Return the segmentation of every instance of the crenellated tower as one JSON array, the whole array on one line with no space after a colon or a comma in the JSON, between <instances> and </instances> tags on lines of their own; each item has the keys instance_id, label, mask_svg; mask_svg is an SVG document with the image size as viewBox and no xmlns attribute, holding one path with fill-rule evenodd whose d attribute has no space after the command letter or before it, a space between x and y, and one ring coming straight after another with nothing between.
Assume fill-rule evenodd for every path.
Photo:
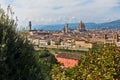
<instances>
[{"instance_id":1,"label":"crenellated tower","mask_svg":"<svg viewBox=\"0 0 120 80\"><path fill-rule=\"evenodd\" d=\"M32 24L30 20L29 22L29 31L33 30L32 29Z\"/></svg>"}]
</instances>

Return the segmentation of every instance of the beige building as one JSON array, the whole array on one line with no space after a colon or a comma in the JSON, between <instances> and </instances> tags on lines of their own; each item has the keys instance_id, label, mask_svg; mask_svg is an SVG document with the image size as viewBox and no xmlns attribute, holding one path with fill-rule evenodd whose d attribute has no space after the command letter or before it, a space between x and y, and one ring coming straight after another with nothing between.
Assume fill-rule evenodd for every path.
<instances>
[{"instance_id":1,"label":"beige building","mask_svg":"<svg viewBox=\"0 0 120 80\"><path fill-rule=\"evenodd\" d=\"M32 42L34 45L39 45L39 39L33 39Z\"/></svg>"},{"instance_id":2,"label":"beige building","mask_svg":"<svg viewBox=\"0 0 120 80\"><path fill-rule=\"evenodd\" d=\"M50 45L55 46L55 42L56 44L55 40L50 40Z\"/></svg>"},{"instance_id":3,"label":"beige building","mask_svg":"<svg viewBox=\"0 0 120 80\"><path fill-rule=\"evenodd\" d=\"M48 41L44 39L40 39L39 42L39 47L44 47L48 45Z\"/></svg>"},{"instance_id":4,"label":"beige building","mask_svg":"<svg viewBox=\"0 0 120 80\"><path fill-rule=\"evenodd\" d=\"M76 42L75 40L75 45L81 47L83 47L92 48L93 44L88 42L83 41L81 40L82 41L78 40Z\"/></svg>"},{"instance_id":5,"label":"beige building","mask_svg":"<svg viewBox=\"0 0 120 80\"><path fill-rule=\"evenodd\" d=\"M74 39L68 39L65 41L61 42L61 46L63 46L65 48L73 48L74 43Z\"/></svg>"}]
</instances>

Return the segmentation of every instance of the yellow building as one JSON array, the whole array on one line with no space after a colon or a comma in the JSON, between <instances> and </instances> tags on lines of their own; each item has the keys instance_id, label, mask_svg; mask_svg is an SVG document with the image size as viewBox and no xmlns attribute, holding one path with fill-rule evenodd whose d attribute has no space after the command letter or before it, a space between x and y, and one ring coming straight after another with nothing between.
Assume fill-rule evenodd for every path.
<instances>
[{"instance_id":1,"label":"yellow building","mask_svg":"<svg viewBox=\"0 0 120 80\"><path fill-rule=\"evenodd\" d=\"M55 41L53 40L51 40L50 43L50 45L54 46L55 45Z\"/></svg>"},{"instance_id":2,"label":"yellow building","mask_svg":"<svg viewBox=\"0 0 120 80\"><path fill-rule=\"evenodd\" d=\"M78 46L83 47L92 48L93 44L85 41L82 41L78 40L80 41L75 41L75 45Z\"/></svg>"}]
</instances>

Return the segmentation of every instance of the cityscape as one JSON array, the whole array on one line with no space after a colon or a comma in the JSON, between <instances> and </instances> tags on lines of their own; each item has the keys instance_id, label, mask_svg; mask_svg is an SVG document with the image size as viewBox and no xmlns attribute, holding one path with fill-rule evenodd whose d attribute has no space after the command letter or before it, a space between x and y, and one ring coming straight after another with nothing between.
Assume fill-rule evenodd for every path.
<instances>
[{"instance_id":1,"label":"cityscape","mask_svg":"<svg viewBox=\"0 0 120 80\"><path fill-rule=\"evenodd\" d=\"M90 0L92 1L86 0L58 0L35 0L37 1L32 0L28 1L29 0L0 0L0 65L0 80L119 80L120 78L120 0Z\"/></svg>"},{"instance_id":2,"label":"cityscape","mask_svg":"<svg viewBox=\"0 0 120 80\"><path fill-rule=\"evenodd\" d=\"M39 45L37 46L42 47L56 48L60 47L58 48L74 49L79 49L77 50L81 49L86 50L97 44L104 44L108 43L113 44L111 43L118 45L116 46L120 46L120 30L113 29L111 30L112 29L104 30L86 30L84 23L81 21L76 28L77 29L71 29L69 28L69 24L66 24L64 28L60 31L54 31L38 30L31 30L31 22L29 22L29 36L28 36L30 41L35 45ZM58 43L58 45L55 44Z\"/></svg>"}]
</instances>

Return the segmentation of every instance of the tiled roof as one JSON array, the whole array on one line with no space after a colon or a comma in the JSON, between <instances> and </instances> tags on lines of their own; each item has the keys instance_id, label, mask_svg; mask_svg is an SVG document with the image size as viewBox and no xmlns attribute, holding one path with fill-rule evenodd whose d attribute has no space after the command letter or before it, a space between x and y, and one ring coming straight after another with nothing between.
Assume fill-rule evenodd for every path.
<instances>
[{"instance_id":1,"label":"tiled roof","mask_svg":"<svg viewBox=\"0 0 120 80\"><path fill-rule=\"evenodd\" d=\"M68 53L62 52L58 52L56 55L57 59L58 57L63 58L74 59L79 60L82 56L82 54L74 53Z\"/></svg>"}]
</instances>

